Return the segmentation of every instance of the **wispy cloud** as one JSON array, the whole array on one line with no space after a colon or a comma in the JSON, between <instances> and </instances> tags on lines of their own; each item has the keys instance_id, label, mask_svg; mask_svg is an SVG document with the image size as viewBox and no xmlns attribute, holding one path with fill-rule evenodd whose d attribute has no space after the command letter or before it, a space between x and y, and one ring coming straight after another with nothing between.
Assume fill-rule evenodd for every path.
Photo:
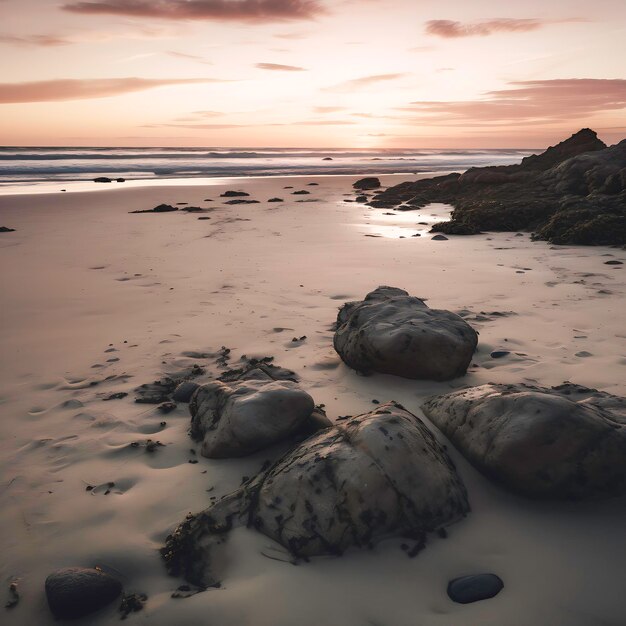
<instances>
[{"instance_id":1,"label":"wispy cloud","mask_svg":"<svg viewBox=\"0 0 626 626\"><path fill-rule=\"evenodd\" d=\"M131 17L154 18L176 20L208 20L237 21L262 23L299 20L310 20L319 15L326 13L326 9L316 0L106 0L102 1L90 1L72 2L62 5L64 10L76 13L89 14L105 14Z\"/></svg>"},{"instance_id":2,"label":"wispy cloud","mask_svg":"<svg viewBox=\"0 0 626 626\"><path fill-rule=\"evenodd\" d=\"M484 98L473 101L419 101L400 109L420 115L420 120L450 125L470 125L474 123L486 126L512 123L530 125L543 124L568 120L583 120L597 113L626 109L626 79L558 79L552 80L522 81L509 83L512 88L487 92Z\"/></svg>"},{"instance_id":3,"label":"wispy cloud","mask_svg":"<svg viewBox=\"0 0 626 626\"><path fill-rule=\"evenodd\" d=\"M431 20L425 23L425 33L445 38L458 38L476 36L488 36L503 32L527 32L537 30L549 24L580 22L587 21L580 18L573 18L558 20L545 20L534 18L495 18L476 22L466 23L450 20Z\"/></svg>"},{"instance_id":4,"label":"wispy cloud","mask_svg":"<svg viewBox=\"0 0 626 626\"><path fill-rule=\"evenodd\" d=\"M26 35L22 36L6 35L0 35L0 43L24 46L32 46L53 47L69 45L73 43L73 42L65 37L45 34L40 35Z\"/></svg>"},{"instance_id":5,"label":"wispy cloud","mask_svg":"<svg viewBox=\"0 0 626 626\"><path fill-rule=\"evenodd\" d=\"M254 66L259 69L274 71L279 71L296 72L307 71L306 69L298 66L287 65L271 63L258 63Z\"/></svg>"},{"instance_id":6,"label":"wispy cloud","mask_svg":"<svg viewBox=\"0 0 626 626\"><path fill-rule=\"evenodd\" d=\"M372 75L346 81L324 89L325 91L342 92L347 92L359 90L379 83L396 80L407 76L409 74L403 73L390 73L388 74Z\"/></svg>"},{"instance_id":7,"label":"wispy cloud","mask_svg":"<svg viewBox=\"0 0 626 626\"><path fill-rule=\"evenodd\" d=\"M324 114L333 113L345 110L347 107L339 106L317 106L312 109L317 113Z\"/></svg>"},{"instance_id":8,"label":"wispy cloud","mask_svg":"<svg viewBox=\"0 0 626 626\"><path fill-rule=\"evenodd\" d=\"M204 57L197 55L186 53L181 52L173 50L167 50L166 54L175 58L179 58L183 59L196 61L203 64L210 65L214 64L210 61L206 60Z\"/></svg>"},{"instance_id":9,"label":"wispy cloud","mask_svg":"<svg viewBox=\"0 0 626 626\"><path fill-rule=\"evenodd\" d=\"M141 91L157 87L214 82L227 82L217 79L190 78L186 79L149 79L130 77L128 78L93 79L60 79L56 80L14 83L0 83L0 104L41 102L91 99L115 96L133 92Z\"/></svg>"}]
</instances>

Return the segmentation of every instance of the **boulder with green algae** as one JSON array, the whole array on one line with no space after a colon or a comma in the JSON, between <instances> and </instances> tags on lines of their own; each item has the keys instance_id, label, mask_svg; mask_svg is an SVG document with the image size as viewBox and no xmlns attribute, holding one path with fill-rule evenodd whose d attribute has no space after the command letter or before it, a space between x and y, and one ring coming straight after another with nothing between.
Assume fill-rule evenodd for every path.
<instances>
[{"instance_id":1,"label":"boulder with green algae","mask_svg":"<svg viewBox=\"0 0 626 626\"><path fill-rule=\"evenodd\" d=\"M248 525L285 547L294 558L305 558L319 555L339 555L351 547L370 547L384 538L401 537L416 539L422 545L426 534L460 520L469 512L467 492L446 452L423 422L396 403L388 403L371 412L345 419L307 439L237 491L203 512L189 516L168 538L161 552L169 572L201 587L213 586L223 579L229 555L227 538L231 529L238 525Z\"/></svg>"}]
</instances>

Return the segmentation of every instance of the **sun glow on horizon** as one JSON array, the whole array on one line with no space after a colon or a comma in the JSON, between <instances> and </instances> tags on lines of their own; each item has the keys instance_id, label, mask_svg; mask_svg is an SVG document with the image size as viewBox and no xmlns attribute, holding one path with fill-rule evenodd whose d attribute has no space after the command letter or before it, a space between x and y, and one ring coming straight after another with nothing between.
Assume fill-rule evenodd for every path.
<instances>
[{"instance_id":1,"label":"sun glow on horizon","mask_svg":"<svg viewBox=\"0 0 626 626\"><path fill-rule=\"evenodd\" d=\"M181 0L127 5L114 1L55 4L40 0L0 1L0 41L5 61L0 79L0 143L7 145L171 146L413 148L543 147L585 126L593 127L608 144L626 136L626 84L622 61L626 52L626 5L616 0L601 0L592 9L577 0L564 0L550 5L534 0L518 6L505 6L490 0L469 4L456 0L444 3L392 0L346 1L260 0L253 15L238 1L201 2L204 11L190 16Z\"/></svg>"}]
</instances>

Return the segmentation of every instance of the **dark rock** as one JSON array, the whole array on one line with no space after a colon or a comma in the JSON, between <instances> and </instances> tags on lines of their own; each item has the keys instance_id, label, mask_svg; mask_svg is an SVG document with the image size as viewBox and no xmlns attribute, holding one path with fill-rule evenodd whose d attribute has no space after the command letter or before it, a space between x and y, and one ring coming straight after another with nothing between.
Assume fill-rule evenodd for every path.
<instances>
[{"instance_id":1,"label":"dark rock","mask_svg":"<svg viewBox=\"0 0 626 626\"><path fill-rule=\"evenodd\" d=\"M109 183L113 182L111 178L105 177L98 177L94 179L93 182L100 183Z\"/></svg>"},{"instance_id":2,"label":"dark rock","mask_svg":"<svg viewBox=\"0 0 626 626\"><path fill-rule=\"evenodd\" d=\"M119 609L120 615L121 613L120 619L124 620L132 613L142 611L148 598L146 594L140 593L134 593L132 594L125 594L122 599Z\"/></svg>"},{"instance_id":3,"label":"dark rock","mask_svg":"<svg viewBox=\"0 0 626 626\"><path fill-rule=\"evenodd\" d=\"M355 200L358 203L365 203L368 201L368 197L364 195L360 195L356 197Z\"/></svg>"},{"instance_id":4,"label":"dark rock","mask_svg":"<svg viewBox=\"0 0 626 626\"><path fill-rule=\"evenodd\" d=\"M0 232L15 232L15 229L14 229L7 227L3 226L1 227L0 228Z\"/></svg>"},{"instance_id":5,"label":"dark rock","mask_svg":"<svg viewBox=\"0 0 626 626\"><path fill-rule=\"evenodd\" d=\"M491 358L498 359L498 358L502 358L509 355L511 351L501 350L495 350L497 351L492 351L490 354Z\"/></svg>"},{"instance_id":6,"label":"dark rock","mask_svg":"<svg viewBox=\"0 0 626 626\"><path fill-rule=\"evenodd\" d=\"M179 402L188 403L195 392L195 391L201 386L197 383L189 381L185 381L178 385L175 390L172 396L172 400L175 402Z\"/></svg>"},{"instance_id":7,"label":"dark rock","mask_svg":"<svg viewBox=\"0 0 626 626\"><path fill-rule=\"evenodd\" d=\"M462 519L469 511L466 490L446 453L422 421L395 403L387 403L369 413L344 419L339 425L326 429L307 439L237 491L201 513L189 516L167 539L162 553L170 573L201 587L214 584L222 578L227 551L228 532L234 525L247 524L281 544L297 559L319 555L338 555L351 547L370 547L382 539L396 536L414 539L420 548L424 544L425 534Z\"/></svg>"},{"instance_id":8,"label":"dark rock","mask_svg":"<svg viewBox=\"0 0 626 626\"><path fill-rule=\"evenodd\" d=\"M446 434L465 457L486 475L512 491L533 498L568 500L594 500L626 494L626 399L572 384L567 383L551 389L528 385L489 384L458 391L431 399L423 406L424 414Z\"/></svg>"},{"instance_id":9,"label":"dark rock","mask_svg":"<svg viewBox=\"0 0 626 626\"><path fill-rule=\"evenodd\" d=\"M433 202L444 202L454 206L450 221L434 225L433 231L455 234L476 234L485 230L508 231L530 230L536 233L535 238L546 239L556 244L623 245L626 241L626 140L607 148L590 129L583 129L565 141L539 155L524 158L520 164L494 167L471 168L462 175L457 173L396 185L377 195L369 206L389 208L401 206L403 210L422 207Z\"/></svg>"},{"instance_id":10,"label":"dark rock","mask_svg":"<svg viewBox=\"0 0 626 626\"><path fill-rule=\"evenodd\" d=\"M310 194L310 192L305 190L298 190L300 191L296 191L292 192L292 195L306 195Z\"/></svg>"},{"instance_id":11,"label":"dark rock","mask_svg":"<svg viewBox=\"0 0 626 626\"><path fill-rule=\"evenodd\" d=\"M311 182L306 185L308 186L319 186L319 183L313 182Z\"/></svg>"},{"instance_id":12,"label":"dark rock","mask_svg":"<svg viewBox=\"0 0 626 626\"><path fill-rule=\"evenodd\" d=\"M229 198L238 197L245 197L251 195L245 192L228 190L219 196L221 197L225 197Z\"/></svg>"},{"instance_id":13,"label":"dark rock","mask_svg":"<svg viewBox=\"0 0 626 626\"><path fill-rule=\"evenodd\" d=\"M448 240L448 239L446 236L439 234L432 237L431 240L437 241L441 241Z\"/></svg>"},{"instance_id":14,"label":"dark rock","mask_svg":"<svg viewBox=\"0 0 626 626\"><path fill-rule=\"evenodd\" d=\"M272 198L267 201L269 203L275 203L284 202L284 200L280 198L274 197L276 198Z\"/></svg>"},{"instance_id":15,"label":"dark rock","mask_svg":"<svg viewBox=\"0 0 626 626\"><path fill-rule=\"evenodd\" d=\"M326 161L331 161L334 160L330 157L325 157L321 160Z\"/></svg>"},{"instance_id":16,"label":"dark rock","mask_svg":"<svg viewBox=\"0 0 626 626\"><path fill-rule=\"evenodd\" d=\"M20 596L18 588L18 582L15 580L9 584L8 593L9 597L5 605L5 609L11 609L18 605L20 601Z\"/></svg>"},{"instance_id":17,"label":"dark rock","mask_svg":"<svg viewBox=\"0 0 626 626\"><path fill-rule=\"evenodd\" d=\"M140 386L135 389L136 396L134 402L146 404L159 404L170 401L175 390L180 383L195 378L204 374L205 370L197 365L179 370L151 383L147 383Z\"/></svg>"},{"instance_id":18,"label":"dark rock","mask_svg":"<svg viewBox=\"0 0 626 626\"><path fill-rule=\"evenodd\" d=\"M115 392L103 398L103 401L109 401L113 400L122 399L128 396L128 392Z\"/></svg>"},{"instance_id":19,"label":"dark rock","mask_svg":"<svg viewBox=\"0 0 626 626\"><path fill-rule=\"evenodd\" d=\"M469 224L451 221L444 222L441 222L433 225L430 232L439 232L454 235L472 235L481 234L481 230L476 226Z\"/></svg>"},{"instance_id":20,"label":"dark rock","mask_svg":"<svg viewBox=\"0 0 626 626\"><path fill-rule=\"evenodd\" d=\"M48 576L45 582L45 588L48 604L54 616L58 618L77 618L82 617L98 610L109 604L119 596L122 590L122 584L113 577L97 569L73 567L58 570Z\"/></svg>"},{"instance_id":21,"label":"dark rock","mask_svg":"<svg viewBox=\"0 0 626 626\"><path fill-rule=\"evenodd\" d=\"M126 179L121 177L119 178L117 178L116 181L118 183L122 183L126 182Z\"/></svg>"},{"instance_id":22,"label":"dark rock","mask_svg":"<svg viewBox=\"0 0 626 626\"><path fill-rule=\"evenodd\" d=\"M250 204L255 204L260 202L256 200L234 199L233 200L225 201L224 204L229 205Z\"/></svg>"},{"instance_id":23,"label":"dark rock","mask_svg":"<svg viewBox=\"0 0 626 626\"><path fill-rule=\"evenodd\" d=\"M165 213L169 212L178 211L178 208L170 205L162 204L157 206L152 209L146 210L138 210L129 212L133 214L146 213Z\"/></svg>"},{"instance_id":24,"label":"dark rock","mask_svg":"<svg viewBox=\"0 0 626 626\"><path fill-rule=\"evenodd\" d=\"M369 190L381 188L381 184L379 179L375 177L367 177L356 181L353 185L353 189L364 190Z\"/></svg>"},{"instance_id":25,"label":"dark rock","mask_svg":"<svg viewBox=\"0 0 626 626\"><path fill-rule=\"evenodd\" d=\"M406 291L391 287L380 287L365 297L364 301L347 303L339 311L334 339L334 347L345 363L358 371L365 373L377 372L392 374L414 379L447 380L464 375L477 345L477 334L459 315L443 310L430 309L421 299L409 296Z\"/></svg>"},{"instance_id":26,"label":"dark rock","mask_svg":"<svg viewBox=\"0 0 626 626\"><path fill-rule=\"evenodd\" d=\"M466 576L454 579L449 582L447 589L448 596L456 603L466 604L495 597L504 587L503 581L496 574L480 574Z\"/></svg>"},{"instance_id":27,"label":"dark rock","mask_svg":"<svg viewBox=\"0 0 626 626\"><path fill-rule=\"evenodd\" d=\"M610 260L605 262L606 265L623 265L623 262L618 260Z\"/></svg>"}]
</instances>

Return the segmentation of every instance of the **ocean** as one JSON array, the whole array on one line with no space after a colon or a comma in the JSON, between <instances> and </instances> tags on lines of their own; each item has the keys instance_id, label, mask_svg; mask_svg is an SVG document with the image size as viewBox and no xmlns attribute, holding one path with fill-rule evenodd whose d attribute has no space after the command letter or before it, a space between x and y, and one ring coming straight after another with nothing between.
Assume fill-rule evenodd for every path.
<instances>
[{"instance_id":1,"label":"ocean","mask_svg":"<svg viewBox=\"0 0 626 626\"><path fill-rule=\"evenodd\" d=\"M90 181L99 176L137 180L176 178L203 178L249 176L381 174L417 174L458 171L477 166L509 164L519 162L521 158L536 151L519 149L465 150L285 149L271 148L253 149L201 148L144 148L0 147L0 186L6 187L45 183Z\"/></svg>"}]
</instances>

